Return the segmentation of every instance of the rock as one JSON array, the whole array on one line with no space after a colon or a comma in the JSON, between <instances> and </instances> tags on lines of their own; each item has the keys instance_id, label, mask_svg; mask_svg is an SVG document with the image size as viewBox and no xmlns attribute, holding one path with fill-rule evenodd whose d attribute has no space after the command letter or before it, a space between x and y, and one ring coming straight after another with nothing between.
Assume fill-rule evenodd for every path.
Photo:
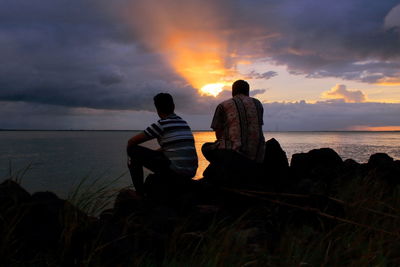
<instances>
[{"instance_id":1,"label":"rock","mask_svg":"<svg viewBox=\"0 0 400 267\"><path fill-rule=\"evenodd\" d=\"M214 152L215 161L211 162L203 174L206 181L218 186L223 186L274 191L280 191L287 187L288 182L289 166L287 156L276 139L272 138L265 143L265 156L262 164L258 164L235 152L230 150L218 150Z\"/></svg>"},{"instance_id":2,"label":"rock","mask_svg":"<svg viewBox=\"0 0 400 267\"><path fill-rule=\"evenodd\" d=\"M302 184L303 179L307 181L307 188L297 188L304 193L325 193L331 189L331 184L340 176L343 166L343 162L339 155L332 149L329 148L313 149L307 153L294 154L292 157L290 167L291 174L294 184ZM312 184L310 185L310 180Z\"/></svg>"},{"instance_id":3,"label":"rock","mask_svg":"<svg viewBox=\"0 0 400 267\"><path fill-rule=\"evenodd\" d=\"M391 166L394 162L393 158L388 155L385 153L376 153L372 155L371 155L368 161L367 167L371 169L374 168L383 168Z\"/></svg>"},{"instance_id":4,"label":"rock","mask_svg":"<svg viewBox=\"0 0 400 267\"><path fill-rule=\"evenodd\" d=\"M383 181L387 182L390 186L394 186L400 184L400 166L399 161L394 161L392 157L384 153L377 153L370 156L368 163L366 165L367 172L367 176L371 177L375 177Z\"/></svg>"},{"instance_id":5,"label":"rock","mask_svg":"<svg viewBox=\"0 0 400 267\"><path fill-rule=\"evenodd\" d=\"M291 161L290 168L293 170L303 170L307 171L316 167L321 167L334 168L342 166L343 162L341 158L333 149L329 148L322 148L320 149L314 149L308 152L309 153L304 153L294 154Z\"/></svg>"},{"instance_id":6,"label":"rock","mask_svg":"<svg viewBox=\"0 0 400 267\"><path fill-rule=\"evenodd\" d=\"M224 150L215 150L213 154L215 159L209 165L203 174L206 181L214 185L221 186L238 187L238 186L242 187L251 185L258 182L255 176L260 172L261 168L261 164L257 164L248 159L243 156L232 150Z\"/></svg>"},{"instance_id":7,"label":"rock","mask_svg":"<svg viewBox=\"0 0 400 267\"><path fill-rule=\"evenodd\" d=\"M257 184L270 191L285 191L288 185L289 165L286 153L281 147L279 143L276 139L272 138L265 143L265 155L263 165L263 175L262 179Z\"/></svg>"},{"instance_id":8,"label":"rock","mask_svg":"<svg viewBox=\"0 0 400 267\"><path fill-rule=\"evenodd\" d=\"M33 258L39 253L45 253L56 250L61 236L63 226L62 225L62 215L64 204L64 200L59 199L53 192L37 192L32 195L29 204L27 204L24 214L17 226L17 231L23 241L24 253L24 257Z\"/></svg>"},{"instance_id":9,"label":"rock","mask_svg":"<svg viewBox=\"0 0 400 267\"><path fill-rule=\"evenodd\" d=\"M0 257L0 266L11 266L11 262L7 263L7 257L12 260L12 257L17 257L22 254L21 249L23 245L21 241L23 236L18 232L18 226L22 219L25 213L27 204L30 199L30 194L19 185L19 184L12 180L6 180L0 184L0 249L2 257Z\"/></svg>"},{"instance_id":10,"label":"rock","mask_svg":"<svg viewBox=\"0 0 400 267\"><path fill-rule=\"evenodd\" d=\"M281 147L279 143L276 139L272 138L265 143L265 148L264 165L266 168L270 168L271 172L273 170L285 170L289 168L289 165L286 153Z\"/></svg>"},{"instance_id":11,"label":"rock","mask_svg":"<svg viewBox=\"0 0 400 267\"><path fill-rule=\"evenodd\" d=\"M144 186L146 194L146 201L151 202L155 205L161 204L164 205L175 205L182 194L186 193L190 189L192 181L190 178L186 178L174 175L170 173L166 174L155 173L147 176Z\"/></svg>"},{"instance_id":12,"label":"rock","mask_svg":"<svg viewBox=\"0 0 400 267\"><path fill-rule=\"evenodd\" d=\"M24 203L25 203L30 200L30 194L17 183L14 181L9 179L4 181L4 182L0 184L0 213L4 212L11 209L14 209Z\"/></svg>"},{"instance_id":13,"label":"rock","mask_svg":"<svg viewBox=\"0 0 400 267\"><path fill-rule=\"evenodd\" d=\"M364 173L364 169L363 165L359 163L352 159L346 159L343 163L343 173L340 178L344 181L348 181L357 177L359 177L363 175Z\"/></svg>"},{"instance_id":14,"label":"rock","mask_svg":"<svg viewBox=\"0 0 400 267\"><path fill-rule=\"evenodd\" d=\"M400 169L400 160L396 160L394 163L394 165L396 169Z\"/></svg>"},{"instance_id":15,"label":"rock","mask_svg":"<svg viewBox=\"0 0 400 267\"><path fill-rule=\"evenodd\" d=\"M129 189L122 189L118 194L115 200L113 213L114 211L116 217L117 216L126 216L136 212L140 211L143 206L143 198L137 194L135 190Z\"/></svg>"},{"instance_id":16,"label":"rock","mask_svg":"<svg viewBox=\"0 0 400 267\"><path fill-rule=\"evenodd\" d=\"M346 159L343 163L343 170L344 174L348 175L359 176L363 169L364 169L362 164L359 163L352 159Z\"/></svg>"},{"instance_id":17,"label":"rock","mask_svg":"<svg viewBox=\"0 0 400 267\"><path fill-rule=\"evenodd\" d=\"M354 169L360 168L361 164L360 164L354 160L352 159L346 159L343 163L345 169L348 170L356 170Z\"/></svg>"}]
</instances>

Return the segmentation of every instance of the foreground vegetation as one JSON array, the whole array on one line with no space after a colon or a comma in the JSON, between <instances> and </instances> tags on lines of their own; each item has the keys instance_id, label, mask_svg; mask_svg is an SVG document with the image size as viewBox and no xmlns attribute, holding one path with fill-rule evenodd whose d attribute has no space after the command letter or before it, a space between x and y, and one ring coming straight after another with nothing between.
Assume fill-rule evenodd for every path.
<instances>
[{"instance_id":1,"label":"foreground vegetation","mask_svg":"<svg viewBox=\"0 0 400 267\"><path fill-rule=\"evenodd\" d=\"M141 199L131 189L125 189L116 194L108 185L90 184L85 187L83 182L67 201L59 199L52 193L37 193L30 195L15 182L8 180L0 184L0 262L2 266L303 266L400 266L400 189L396 180L398 162L392 161L392 169L385 165L363 165L347 162L334 180L329 180L329 191L325 184L314 182L308 186L308 193L300 190L290 192L210 187L197 182L188 192L180 194L169 192L160 199Z\"/></svg>"}]
</instances>

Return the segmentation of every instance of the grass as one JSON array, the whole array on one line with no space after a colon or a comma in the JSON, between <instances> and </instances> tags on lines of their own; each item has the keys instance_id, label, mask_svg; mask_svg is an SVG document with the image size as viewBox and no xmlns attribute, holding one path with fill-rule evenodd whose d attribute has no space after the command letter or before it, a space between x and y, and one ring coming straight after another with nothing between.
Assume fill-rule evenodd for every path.
<instances>
[{"instance_id":1,"label":"grass","mask_svg":"<svg viewBox=\"0 0 400 267\"><path fill-rule=\"evenodd\" d=\"M115 188L115 186L124 176L126 172L113 179L110 179L103 174L94 179L89 174L82 178L78 184L74 187L68 195L67 200L76 207L91 216L97 216L106 208L110 208L116 196L121 188Z\"/></svg>"},{"instance_id":2,"label":"grass","mask_svg":"<svg viewBox=\"0 0 400 267\"><path fill-rule=\"evenodd\" d=\"M166 256L162 266L202 266L206 267L219 266L243 266L247 263L253 260L254 254L249 252L248 241L252 234L252 229L246 229L246 221L244 217L236 219L234 222L223 220L215 220L208 228L203 231L197 232L188 232L185 226L178 227L167 244Z\"/></svg>"},{"instance_id":3,"label":"grass","mask_svg":"<svg viewBox=\"0 0 400 267\"><path fill-rule=\"evenodd\" d=\"M201 234L200 240L190 253L181 255L182 251L174 245L164 266L396 266L400 265L400 227L400 214L399 210L400 192L398 187L389 189L387 184L381 182L374 177L354 179L346 185L348 191L339 194L342 198L346 213L345 217L329 219L336 223L327 228L321 220L321 227L314 227L307 225L298 225L290 220L282 233L281 239L272 250L266 246L260 247L254 251L249 250L248 239L239 237L246 231L246 217L235 223L222 227L217 223ZM183 237L182 232L175 235L179 237ZM175 239L170 241L176 243Z\"/></svg>"},{"instance_id":4,"label":"grass","mask_svg":"<svg viewBox=\"0 0 400 267\"><path fill-rule=\"evenodd\" d=\"M76 245L76 236L89 228L93 218L106 208L112 207L114 199L119 190L115 186L120 179L126 174L124 173L114 179L110 179L102 175L95 178L88 175L81 179L79 183L75 186L68 195L63 208L58 214L58 221L62 228L58 244L51 254L38 254L28 260L21 259L21 252L24 248L24 236L21 236L21 225L26 225L27 217L30 218L31 203L23 203L11 196L11 199L6 198L5 201L12 201L2 206L0 202L0 266L58 266L68 258ZM18 170L14 169L10 160L8 176L4 179L20 185L26 173L32 168L33 164L29 164L25 167ZM96 245L96 241L89 245L87 254L90 256L92 250L95 251L99 249Z\"/></svg>"},{"instance_id":5,"label":"grass","mask_svg":"<svg viewBox=\"0 0 400 267\"><path fill-rule=\"evenodd\" d=\"M161 242L152 246L162 246L162 255L157 255L151 251L151 244L148 251L143 251L147 241L146 236L151 236L154 231L148 224L152 219L133 215L122 218L117 222L94 231L95 221L100 212L111 205L117 191L113 189L115 184L122 176L112 180L100 179L92 179L87 175L68 196L68 203L59 219L62 226L62 232L56 249L51 253L38 254L34 258L24 261L19 258L20 239L16 233L17 227L24 215L24 207L20 207L13 216L9 216L9 210L3 211L0 218L0 263L7 263L2 266L58 266L69 261L72 253L78 248L82 251L78 262L72 261L70 266L110 266L110 262L126 262L122 266L197 266L202 267L225 266L393 266L400 265L400 190L398 186L389 186L374 176L354 178L342 185L340 191L331 198L342 205L345 211L345 216L324 218L323 214L329 215L329 211L308 211L303 214L318 213L319 225L299 224L289 215L298 208L285 206L285 198L279 198L281 202L272 202L267 200L276 198L259 198L270 208L260 207L247 212L235 219L215 216L206 228L193 230L193 224L196 218L188 217L177 218L172 232L161 234ZM259 231L252 220L252 214L257 214L262 219L265 213L265 224L270 213L288 213L287 219L279 229L281 238L273 244L257 239ZM78 243L80 236L93 232L89 242ZM20 182L26 171L20 171L12 180ZM103 237L118 228L120 233L109 239Z\"/></svg>"}]
</instances>

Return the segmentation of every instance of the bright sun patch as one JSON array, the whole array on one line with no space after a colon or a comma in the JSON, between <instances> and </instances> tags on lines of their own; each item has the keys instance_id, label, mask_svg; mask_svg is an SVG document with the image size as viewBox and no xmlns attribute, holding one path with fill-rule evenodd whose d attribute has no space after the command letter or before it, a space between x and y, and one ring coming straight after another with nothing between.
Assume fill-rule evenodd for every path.
<instances>
[{"instance_id":1,"label":"bright sun patch","mask_svg":"<svg viewBox=\"0 0 400 267\"><path fill-rule=\"evenodd\" d=\"M215 97L221 92L222 92L223 88L226 85L223 83L211 83L213 84L208 84L202 87L200 90L201 93L207 95L211 95Z\"/></svg>"}]
</instances>

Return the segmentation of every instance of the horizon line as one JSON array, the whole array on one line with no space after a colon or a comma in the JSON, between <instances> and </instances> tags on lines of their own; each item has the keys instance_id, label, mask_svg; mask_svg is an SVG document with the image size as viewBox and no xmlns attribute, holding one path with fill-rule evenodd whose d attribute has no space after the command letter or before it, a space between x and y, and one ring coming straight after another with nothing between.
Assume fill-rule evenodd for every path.
<instances>
[{"instance_id":1,"label":"horizon line","mask_svg":"<svg viewBox=\"0 0 400 267\"><path fill-rule=\"evenodd\" d=\"M107 131L112 132L112 131L116 132L118 131L122 132L131 131L143 131L143 129L0 129L0 131L72 131L78 131L76 132L83 131ZM386 130L388 131L382 130L378 131L368 130L263 130L263 132L400 132L400 130ZM191 131L196 132L213 132L213 130L212 129L208 130L203 130L205 129L200 130L196 129Z\"/></svg>"}]
</instances>

